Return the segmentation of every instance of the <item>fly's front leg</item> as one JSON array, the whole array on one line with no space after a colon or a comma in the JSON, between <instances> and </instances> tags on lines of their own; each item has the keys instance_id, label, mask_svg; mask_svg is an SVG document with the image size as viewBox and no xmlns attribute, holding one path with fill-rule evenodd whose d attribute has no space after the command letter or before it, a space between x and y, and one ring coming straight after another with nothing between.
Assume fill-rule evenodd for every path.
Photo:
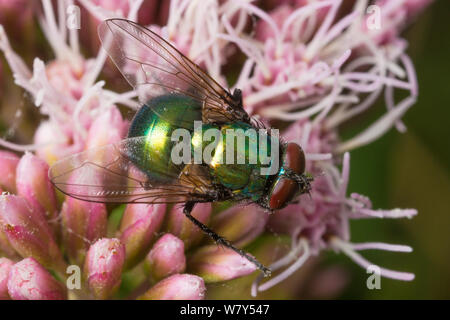
<instances>
[{"instance_id":1,"label":"fly's front leg","mask_svg":"<svg viewBox=\"0 0 450 320\"><path fill-rule=\"evenodd\" d=\"M271 272L270 269L261 264L258 260L241 249L234 247L229 241L224 238L220 236L208 227L191 215L192 210L195 205L195 202L186 202L183 212L189 220L202 230L206 234L215 241L218 245L222 245L234 251L251 262L259 269L263 272L265 276L269 276Z\"/></svg>"}]
</instances>

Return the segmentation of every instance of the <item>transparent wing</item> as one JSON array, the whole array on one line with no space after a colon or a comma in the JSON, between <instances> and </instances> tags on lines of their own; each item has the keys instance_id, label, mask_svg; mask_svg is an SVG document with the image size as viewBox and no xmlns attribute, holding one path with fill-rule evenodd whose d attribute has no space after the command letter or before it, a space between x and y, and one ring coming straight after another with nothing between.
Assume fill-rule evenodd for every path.
<instances>
[{"instance_id":1,"label":"transparent wing","mask_svg":"<svg viewBox=\"0 0 450 320\"><path fill-rule=\"evenodd\" d=\"M136 166L136 162L148 160L143 158L139 159L135 151L143 144L144 137L136 137L123 140L119 143L91 149L63 159L55 163L49 170L50 179L57 189L68 195L85 201L119 203L179 203L189 201L203 202L210 201L215 198L214 189L210 182L208 173L198 165L186 165L177 172L152 172L154 177L156 173L160 179L153 179Z\"/></svg>"},{"instance_id":2,"label":"transparent wing","mask_svg":"<svg viewBox=\"0 0 450 320\"><path fill-rule=\"evenodd\" d=\"M103 46L120 71L127 80L138 92L141 102L145 103L154 97L169 93L181 93L197 100L202 106L202 117L204 122L212 122L219 123L237 121L243 121L250 122L249 117L243 108L240 97L233 96L206 73L197 65L157 34L131 21L120 19L111 19L103 22L99 27L99 36Z\"/></svg>"}]
</instances>

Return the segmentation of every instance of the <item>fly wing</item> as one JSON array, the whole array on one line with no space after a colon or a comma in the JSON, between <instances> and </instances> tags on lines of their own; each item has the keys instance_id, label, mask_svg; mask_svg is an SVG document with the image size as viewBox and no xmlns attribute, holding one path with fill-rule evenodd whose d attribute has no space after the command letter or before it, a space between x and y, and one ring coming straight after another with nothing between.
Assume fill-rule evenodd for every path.
<instances>
[{"instance_id":1,"label":"fly wing","mask_svg":"<svg viewBox=\"0 0 450 320\"><path fill-rule=\"evenodd\" d=\"M103 46L111 58L128 82L137 90L142 103L148 102L151 98L170 93L181 93L198 101L202 106L202 120L206 123L220 123L238 121L250 122L249 116L242 107L241 99L232 95L207 74L200 67L185 56L160 36L152 31L131 21L123 19L110 19L103 22L99 27L99 36Z\"/></svg>"},{"instance_id":2,"label":"fly wing","mask_svg":"<svg viewBox=\"0 0 450 320\"><path fill-rule=\"evenodd\" d=\"M186 167L181 170L179 174L167 172L158 172L158 175L164 175L164 182L153 179L138 168L135 164L137 158L135 149L142 144L145 137L136 137L123 140L119 143L91 149L63 159L55 163L49 170L49 177L53 184L62 192L72 197L82 200L94 202L125 203L180 203L190 201L202 202L209 201L214 198L214 189L211 185L209 177L207 172L196 170L196 174L188 174L194 171L186 172Z\"/></svg>"}]
</instances>

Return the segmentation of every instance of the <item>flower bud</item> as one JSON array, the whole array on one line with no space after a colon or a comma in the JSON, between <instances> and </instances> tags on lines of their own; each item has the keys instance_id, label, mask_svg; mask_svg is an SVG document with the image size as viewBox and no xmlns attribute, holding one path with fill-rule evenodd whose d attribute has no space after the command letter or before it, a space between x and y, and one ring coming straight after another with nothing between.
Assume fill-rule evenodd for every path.
<instances>
[{"instance_id":1,"label":"flower bud","mask_svg":"<svg viewBox=\"0 0 450 320\"><path fill-rule=\"evenodd\" d=\"M166 204L160 204L150 205L146 204L131 204L126 207L121 223L120 230L121 235L120 239L126 248L126 268L130 268L144 258L150 248L152 240L161 227L164 217L166 209Z\"/></svg>"},{"instance_id":2,"label":"flower bud","mask_svg":"<svg viewBox=\"0 0 450 320\"><path fill-rule=\"evenodd\" d=\"M67 197L62 207L62 212L61 210L63 233L63 242L65 246L67 254L71 262L78 265L82 265L84 261L85 256L90 244L105 236L107 229L107 212L105 204L88 202L69 197Z\"/></svg>"},{"instance_id":3,"label":"flower bud","mask_svg":"<svg viewBox=\"0 0 450 320\"><path fill-rule=\"evenodd\" d=\"M14 262L6 258L0 258L0 300L9 300L10 298L8 291L7 284L10 270Z\"/></svg>"},{"instance_id":4,"label":"flower bud","mask_svg":"<svg viewBox=\"0 0 450 320\"><path fill-rule=\"evenodd\" d=\"M241 206L234 206L214 216L211 224L214 231L233 243L237 247L243 247L251 242L263 232L269 216L266 212L255 205L245 207Z\"/></svg>"},{"instance_id":5,"label":"flower bud","mask_svg":"<svg viewBox=\"0 0 450 320\"><path fill-rule=\"evenodd\" d=\"M55 88L59 92L63 92L73 98L79 100L83 94L83 83L81 80L86 72L86 65L83 59L70 60L60 59L55 59L46 65L46 75L51 86Z\"/></svg>"},{"instance_id":6,"label":"flower bud","mask_svg":"<svg viewBox=\"0 0 450 320\"><path fill-rule=\"evenodd\" d=\"M12 195L0 195L0 228L7 238L9 243L22 257L26 258L31 256L47 268L52 268L60 272L65 272L65 265L58 247L53 237L50 227L45 219L40 213L32 209L23 197Z\"/></svg>"},{"instance_id":7,"label":"flower bud","mask_svg":"<svg viewBox=\"0 0 450 320\"><path fill-rule=\"evenodd\" d=\"M174 274L184 272L186 267L186 258L184 252L184 244L182 240L170 234L165 234L155 243L146 258L145 263L149 273L153 280L158 280Z\"/></svg>"},{"instance_id":8,"label":"flower bud","mask_svg":"<svg viewBox=\"0 0 450 320\"><path fill-rule=\"evenodd\" d=\"M45 161L29 153L25 153L18 164L17 169L16 182L18 194L25 198L34 209L42 213L48 221L56 218L58 214L56 196L54 188L48 177L48 172L49 166ZM53 221L53 225L57 224Z\"/></svg>"},{"instance_id":9,"label":"flower bud","mask_svg":"<svg viewBox=\"0 0 450 320\"><path fill-rule=\"evenodd\" d=\"M98 6L105 10L107 10L115 14L119 14L124 17L128 16L129 6L129 1L127 0L94 0L93 3Z\"/></svg>"},{"instance_id":10,"label":"flower bud","mask_svg":"<svg viewBox=\"0 0 450 320\"><path fill-rule=\"evenodd\" d=\"M175 205L172 209L169 214L168 225L168 231L179 238L184 241L185 247L187 250L194 245L199 243L204 235L204 233L187 218L183 212L183 206ZM211 213L212 208L210 203L200 203L196 204L191 214L198 220L206 225L208 223Z\"/></svg>"},{"instance_id":11,"label":"flower bud","mask_svg":"<svg viewBox=\"0 0 450 320\"><path fill-rule=\"evenodd\" d=\"M100 299L106 299L115 293L121 282L121 276L125 258L125 246L117 239L103 238L91 245L86 256L84 268L87 279L88 285L95 298Z\"/></svg>"},{"instance_id":12,"label":"flower bud","mask_svg":"<svg viewBox=\"0 0 450 320\"><path fill-rule=\"evenodd\" d=\"M128 122L123 119L121 114L119 110L115 105L106 111L99 115L93 122L90 127L87 139L86 149L89 149L109 144L116 143L122 140L125 136L127 132L128 128Z\"/></svg>"},{"instance_id":13,"label":"flower bud","mask_svg":"<svg viewBox=\"0 0 450 320\"><path fill-rule=\"evenodd\" d=\"M45 160L49 165L53 165L58 160L66 156L80 152L85 148L84 139L74 133L73 124L60 127L49 121L42 121L36 130L34 137L34 143L39 146L36 151L36 153L40 158Z\"/></svg>"},{"instance_id":14,"label":"flower bud","mask_svg":"<svg viewBox=\"0 0 450 320\"><path fill-rule=\"evenodd\" d=\"M200 248L190 259L188 264L189 268L189 271L202 277L206 283L217 282L229 280L244 276L249 274L256 270L256 266L245 258L228 248L215 245L211 245Z\"/></svg>"},{"instance_id":15,"label":"flower bud","mask_svg":"<svg viewBox=\"0 0 450 320\"><path fill-rule=\"evenodd\" d=\"M16 193L16 169L20 159L17 155L11 152L0 150L0 187L4 190L2 191L7 191L12 193Z\"/></svg>"},{"instance_id":16,"label":"flower bud","mask_svg":"<svg viewBox=\"0 0 450 320\"><path fill-rule=\"evenodd\" d=\"M67 295L65 288L62 283L58 282L52 275L33 258L29 257L13 265L10 270L7 286L10 297L15 300L61 300L66 299Z\"/></svg>"},{"instance_id":17,"label":"flower bud","mask_svg":"<svg viewBox=\"0 0 450 320\"><path fill-rule=\"evenodd\" d=\"M206 288L203 279L197 276L188 274L175 274L159 282L147 291L147 292L138 298L141 300L203 300L205 295Z\"/></svg>"}]
</instances>

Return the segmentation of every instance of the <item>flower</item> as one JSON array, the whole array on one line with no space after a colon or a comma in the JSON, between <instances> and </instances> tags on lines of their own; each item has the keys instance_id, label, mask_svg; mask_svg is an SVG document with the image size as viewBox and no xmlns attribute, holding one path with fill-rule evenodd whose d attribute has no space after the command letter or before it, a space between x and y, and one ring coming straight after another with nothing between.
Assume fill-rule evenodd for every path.
<instances>
[{"instance_id":1,"label":"flower","mask_svg":"<svg viewBox=\"0 0 450 320\"><path fill-rule=\"evenodd\" d=\"M243 40L244 35L236 31L231 24L224 23L235 42L249 58L244 66L235 87L243 88L244 105L249 112L270 120L296 121L283 133L284 140L296 142L305 150L307 162L306 171L315 178L309 199L302 197L299 203L290 205L270 217L268 227L272 231L292 236L292 249L287 255L272 263L271 268L279 273L261 285L262 277L256 279L252 287L252 295L268 289L287 278L312 256L327 248L343 252L360 265L366 268L370 264L355 251L370 248L396 251L411 252L412 248L405 246L374 243L354 244L350 242L349 219L368 217L386 217L390 218L411 217L418 213L415 209L373 210L367 198L357 194L347 198L347 189L350 157L348 151L371 142L394 126L403 133L406 129L400 118L416 101L418 92L416 75L412 63L404 52L406 46L404 40L398 37L403 26L391 13L408 9L409 1L398 1L391 7L384 2L377 3L381 8L384 28L373 31L367 27L365 18L367 3L363 1L357 2L353 8L341 17L337 15L343 1L317 1L295 7L286 5L278 7L268 14L248 2L243 6L248 13L259 16L255 40L247 41ZM368 109L384 90L387 108L386 114L364 131L347 141L340 141L338 129L340 124ZM381 275L401 280L413 280L414 274L381 269ZM410 95L398 103L394 102L393 93L395 88L409 91ZM382 33L392 29L394 33L387 37Z\"/></svg>"},{"instance_id":2,"label":"flower","mask_svg":"<svg viewBox=\"0 0 450 320\"><path fill-rule=\"evenodd\" d=\"M142 300L204 300L206 288L202 278L194 275L186 274L175 274L163 280L154 286L138 298Z\"/></svg>"},{"instance_id":3,"label":"flower","mask_svg":"<svg viewBox=\"0 0 450 320\"><path fill-rule=\"evenodd\" d=\"M159 280L171 275L184 272L186 267L186 257L184 251L184 244L182 240L168 233L163 236L155 243L145 259L146 267L151 276L155 280Z\"/></svg>"},{"instance_id":4,"label":"flower","mask_svg":"<svg viewBox=\"0 0 450 320\"><path fill-rule=\"evenodd\" d=\"M402 133L407 129L400 119L418 98L418 83L413 64L406 52L407 45L400 32L430 1L416 0L376 1L381 13L381 25L373 29L367 10L368 1L357 1L352 7L340 0L306 1L265 1L262 7L255 1L196 1L176 0L160 2L161 12L143 12L143 1L97 1L79 0L92 23L81 36L92 37L93 29L101 20L114 17L145 20L154 23L159 15L164 24L148 26L164 37L226 87L228 80L239 74L232 88L242 88L244 106L250 114L268 124L283 123L283 140L299 143L306 155L306 172L314 178L310 195L271 215L255 205L235 205L218 213L216 206L209 203L196 204L191 215L241 248L247 249L258 245L258 240L268 233L287 235L292 240L289 252L280 258L274 250L271 266L274 275L264 281L261 275L252 284L252 294L267 290L288 278L311 258L326 250L340 251L364 268L372 264L358 253L366 248L410 253L411 247L377 242L355 243L351 242L349 223L351 219L378 218L410 218L418 213L415 209L376 210L367 197L348 191L351 150L369 144L394 127ZM43 118L34 134L34 142L27 146L0 139L0 146L25 154L21 157L9 151L0 152L0 232L0 261L0 298L23 299L55 299L76 298L203 299L207 296L206 285L244 277L254 272L256 267L234 251L216 245L188 220L180 204L131 204L119 206L85 202L56 193L47 176L48 166L65 156L119 142L126 137L129 124L122 111L124 107L136 111L138 93L132 90L119 93L99 79L108 56L101 47L95 57L83 57L77 30L68 30L64 25L67 13L57 1L59 16L56 20L52 1L44 0L39 20L43 33L54 53L54 59L47 61L35 58L31 69L12 48L4 30L0 25L0 47L13 73L15 83L28 92ZM367 111L383 93L386 106L385 115L349 140L342 141L339 133L340 125ZM83 267L83 281L81 293L65 290L64 285L68 263ZM414 274L380 268L381 275L400 280L413 280ZM398 101L393 97L396 90L406 90L406 97ZM112 70L106 69L105 76L112 78Z\"/></svg>"},{"instance_id":5,"label":"flower","mask_svg":"<svg viewBox=\"0 0 450 320\"><path fill-rule=\"evenodd\" d=\"M128 268L132 267L142 260L150 248L152 241L162 225L166 210L166 205L131 204L126 207L119 230L120 232L120 240L125 245L126 251L126 267Z\"/></svg>"},{"instance_id":6,"label":"flower","mask_svg":"<svg viewBox=\"0 0 450 320\"><path fill-rule=\"evenodd\" d=\"M14 263L12 260L5 258L0 258L0 300L9 300L10 298L8 291L7 285L8 281L9 273Z\"/></svg>"},{"instance_id":7,"label":"flower","mask_svg":"<svg viewBox=\"0 0 450 320\"><path fill-rule=\"evenodd\" d=\"M30 257L34 258L43 265L61 273L65 272L65 263L49 225L42 213L29 205L25 198L13 195L0 195L0 228L7 239L11 247L20 255L24 258Z\"/></svg>"},{"instance_id":8,"label":"flower","mask_svg":"<svg viewBox=\"0 0 450 320\"><path fill-rule=\"evenodd\" d=\"M44 16L40 21L45 35L55 53L56 59L46 63L38 58L34 59L32 72L24 62L12 49L4 29L0 26L0 49L4 54L12 70L16 83L29 92L42 115L46 116L48 120L42 122L35 133L34 144L25 146L16 144L0 139L0 145L19 151L30 151L35 150L39 156L50 164L63 157L83 150L87 147L97 145L104 142L109 143L116 139L123 138L128 123L118 113L115 103L120 103L130 106L137 106L131 99L136 96L134 92L127 92L120 94L104 89L105 81L95 82L106 60L106 53L100 49L97 58L86 59L80 54L77 29L69 30L65 27L66 16L57 24L50 1L43 1ZM99 127L104 130L112 129L121 137L106 139L98 135ZM134 8L128 17L133 19L135 13ZM60 11L65 14L65 10Z\"/></svg>"},{"instance_id":9,"label":"flower","mask_svg":"<svg viewBox=\"0 0 450 320\"><path fill-rule=\"evenodd\" d=\"M103 238L91 245L87 253L84 267L88 285L96 299L105 299L111 296L118 289L121 282L121 278L122 270L125 259L125 248L119 239L111 239Z\"/></svg>"},{"instance_id":10,"label":"flower","mask_svg":"<svg viewBox=\"0 0 450 320\"><path fill-rule=\"evenodd\" d=\"M179 238L184 241L185 248L189 248L193 246L198 244L203 238L204 234L201 230L190 222L184 215L182 206L176 206L169 212L167 226L168 231ZM196 205L191 213L197 220L205 224L208 224L212 209L211 203L200 203Z\"/></svg>"},{"instance_id":11,"label":"flower","mask_svg":"<svg viewBox=\"0 0 450 320\"><path fill-rule=\"evenodd\" d=\"M105 205L101 203L94 203L82 201L69 197L67 197L61 208L62 228L63 237L62 241L66 249L66 253L71 263L79 265L83 265L84 259L87 251L90 245L106 235L107 229L107 210Z\"/></svg>"},{"instance_id":12,"label":"flower","mask_svg":"<svg viewBox=\"0 0 450 320\"><path fill-rule=\"evenodd\" d=\"M27 258L11 266L7 284L9 296L15 300L62 300L66 298L67 294L63 285L59 282L43 267L33 258Z\"/></svg>"},{"instance_id":13,"label":"flower","mask_svg":"<svg viewBox=\"0 0 450 320\"><path fill-rule=\"evenodd\" d=\"M254 264L230 249L220 247L216 245L211 245L200 248L190 259L189 262L189 267L192 272L199 275L207 282L219 282L233 279L244 276L251 273L256 270L256 266Z\"/></svg>"},{"instance_id":14,"label":"flower","mask_svg":"<svg viewBox=\"0 0 450 320\"><path fill-rule=\"evenodd\" d=\"M16 181L17 193L26 199L29 204L49 221L56 218L57 214L57 204L55 191L48 177L49 166L45 161L29 153L25 153L18 163L16 171Z\"/></svg>"}]
</instances>

